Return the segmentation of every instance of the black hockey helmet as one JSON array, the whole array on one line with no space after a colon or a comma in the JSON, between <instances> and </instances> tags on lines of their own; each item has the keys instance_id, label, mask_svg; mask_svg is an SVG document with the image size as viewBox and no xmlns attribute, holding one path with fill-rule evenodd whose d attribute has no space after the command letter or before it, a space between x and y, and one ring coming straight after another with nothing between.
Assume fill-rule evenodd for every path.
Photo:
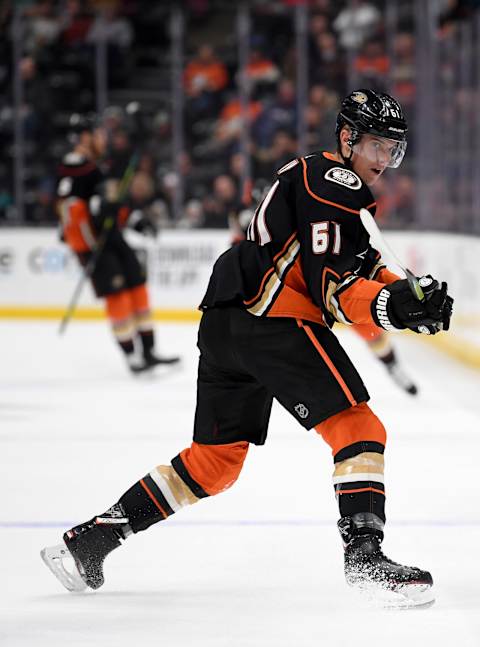
<instances>
[{"instance_id":1,"label":"black hockey helmet","mask_svg":"<svg viewBox=\"0 0 480 647\"><path fill-rule=\"evenodd\" d=\"M398 142L389 165L393 167L398 167L402 161L406 148L408 127L400 104L391 96L385 93L364 89L358 89L349 94L342 102L340 111L337 116L336 127L336 134L338 144L341 129L347 125L351 130L351 135L348 143L352 148L360 139L363 134L370 134Z\"/></svg>"}]
</instances>

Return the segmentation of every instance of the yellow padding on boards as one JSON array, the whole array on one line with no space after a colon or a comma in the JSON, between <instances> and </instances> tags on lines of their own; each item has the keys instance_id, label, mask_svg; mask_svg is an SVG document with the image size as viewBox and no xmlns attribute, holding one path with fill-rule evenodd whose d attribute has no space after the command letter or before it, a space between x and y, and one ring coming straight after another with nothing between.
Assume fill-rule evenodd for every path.
<instances>
[{"instance_id":1,"label":"yellow padding on boards","mask_svg":"<svg viewBox=\"0 0 480 647\"><path fill-rule=\"evenodd\" d=\"M480 347L466 341L453 333L447 332L441 332L434 336L420 335L412 333L418 341L425 342L435 345L436 349L474 369L480 370Z\"/></svg>"},{"instance_id":2,"label":"yellow padding on boards","mask_svg":"<svg viewBox=\"0 0 480 647\"><path fill-rule=\"evenodd\" d=\"M59 320L65 315L65 308L53 307L0 306L0 318L19 319L34 319ZM201 314L199 311L191 309L155 309L153 313L153 318L158 321L191 322L199 321ZM82 307L76 310L73 319L80 320L100 320L105 318L104 311L100 308L91 307L91 308Z\"/></svg>"}]
</instances>

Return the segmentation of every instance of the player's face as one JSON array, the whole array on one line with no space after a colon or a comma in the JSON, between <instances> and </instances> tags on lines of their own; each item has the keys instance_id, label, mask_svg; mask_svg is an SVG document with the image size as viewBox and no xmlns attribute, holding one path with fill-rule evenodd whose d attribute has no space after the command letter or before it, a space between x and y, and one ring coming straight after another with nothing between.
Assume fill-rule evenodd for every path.
<instances>
[{"instance_id":1,"label":"player's face","mask_svg":"<svg viewBox=\"0 0 480 647\"><path fill-rule=\"evenodd\" d=\"M362 135L359 142L353 146L352 168L358 174L365 183L370 186L374 184L387 167L398 167L403 157L406 147L406 143L372 135Z\"/></svg>"}]
</instances>

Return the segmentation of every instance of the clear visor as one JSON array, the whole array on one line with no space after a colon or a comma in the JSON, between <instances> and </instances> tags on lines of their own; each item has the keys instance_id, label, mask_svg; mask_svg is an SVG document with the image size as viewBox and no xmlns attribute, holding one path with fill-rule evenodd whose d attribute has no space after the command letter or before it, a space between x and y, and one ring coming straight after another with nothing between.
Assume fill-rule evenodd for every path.
<instances>
[{"instance_id":1,"label":"clear visor","mask_svg":"<svg viewBox=\"0 0 480 647\"><path fill-rule=\"evenodd\" d=\"M407 141L399 141L372 135L363 135L358 142L352 148L353 152L367 160L376 168L382 170L387 167L398 168L402 161L406 151L407 145Z\"/></svg>"}]
</instances>

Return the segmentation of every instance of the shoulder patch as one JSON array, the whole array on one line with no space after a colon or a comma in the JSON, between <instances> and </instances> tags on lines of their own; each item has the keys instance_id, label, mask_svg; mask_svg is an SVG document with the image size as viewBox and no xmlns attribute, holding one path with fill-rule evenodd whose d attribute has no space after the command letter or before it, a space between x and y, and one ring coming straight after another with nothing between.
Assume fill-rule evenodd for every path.
<instances>
[{"instance_id":1,"label":"shoulder patch","mask_svg":"<svg viewBox=\"0 0 480 647\"><path fill-rule=\"evenodd\" d=\"M335 167L328 169L324 176L325 179L353 190L358 190L362 187L362 183L359 177L352 171L348 169L340 167Z\"/></svg>"}]
</instances>

